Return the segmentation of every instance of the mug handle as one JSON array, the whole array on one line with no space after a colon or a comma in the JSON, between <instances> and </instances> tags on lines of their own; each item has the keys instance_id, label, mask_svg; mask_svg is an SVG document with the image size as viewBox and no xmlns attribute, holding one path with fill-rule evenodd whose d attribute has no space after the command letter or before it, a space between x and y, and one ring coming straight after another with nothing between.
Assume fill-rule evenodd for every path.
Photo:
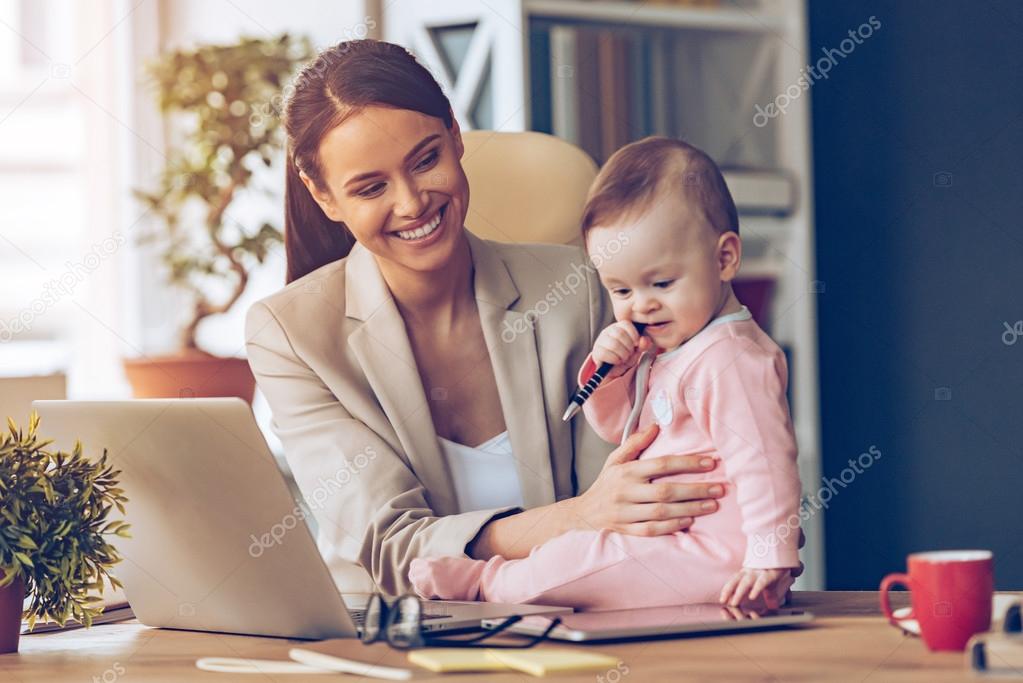
<instances>
[{"instance_id":1,"label":"mug handle","mask_svg":"<svg viewBox=\"0 0 1023 683\"><path fill-rule=\"evenodd\" d=\"M900 620L895 618L890 606L889 593L890 589L896 585L902 585L907 588L911 589L910 577L906 574L902 573L893 573L884 577L879 587L881 609L889 622L893 625L901 628ZM907 618L914 618L912 612L912 607L910 614Z\"/></svg>"}]
</instances>

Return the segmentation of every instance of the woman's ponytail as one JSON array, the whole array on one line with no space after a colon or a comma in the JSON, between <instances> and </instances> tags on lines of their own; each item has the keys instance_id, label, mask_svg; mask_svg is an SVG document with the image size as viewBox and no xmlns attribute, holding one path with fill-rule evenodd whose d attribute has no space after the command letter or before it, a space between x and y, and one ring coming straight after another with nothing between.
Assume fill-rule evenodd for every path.
<instances>
[{"instance_id":1,"label":"woman's ponytail","mask_svg":"<svg viewBox=\"0 0 1023 683\"><path fill-rule=\"evenodd\" d=\"M286 282L290 283L320 267L348 255L355 243L354 238L345 225L331 220L326 216L300 178L299 171L289 148L286 163L285 203L285 247L287 262Z\"/></svg>"}]
</instances>

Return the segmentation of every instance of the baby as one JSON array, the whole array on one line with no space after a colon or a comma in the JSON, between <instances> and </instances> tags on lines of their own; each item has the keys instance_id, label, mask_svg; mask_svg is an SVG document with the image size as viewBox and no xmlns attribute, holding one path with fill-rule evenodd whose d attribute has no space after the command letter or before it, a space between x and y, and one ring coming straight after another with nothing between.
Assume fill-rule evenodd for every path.
<instances>
[{"instance_id":1,"label":"baby","mask_svg":"<svg viewBox=\"0 0 1023 683\"><path fill-rule=\"evenodd\" d=\"M724 481L726 491L717 512L697 518L685 531L653 537L634 536L607 530L570 531L537 547L524 559L429 558L413 560L409 576L417 593L424 598L483 600L507 603L540 603L595 609L657 606L718 601L729 604L779 604L792 581L790 569L798 567L798 529L787 525L797 517L801 490L796 463L796 446L786 397L787 367L783 353L736 298L731 283L740 268L741 249L736 208L718 167L705 153L681 141L654 137L630 144L612 155L596 179L585 206L582 229L589 256L600 264L599 277L609 293L617 322L602 331L578 376L581 385L603 361L616 366L584 405L584 416L603 439L616 443L656 421L660 432L641 457L654 458L670 454L697 454L718 457L724 468L705 474L673 475L669 480L691 482ZM647 324L642 336L635 330L634 321Z\"/></svg>"}]
</instances>

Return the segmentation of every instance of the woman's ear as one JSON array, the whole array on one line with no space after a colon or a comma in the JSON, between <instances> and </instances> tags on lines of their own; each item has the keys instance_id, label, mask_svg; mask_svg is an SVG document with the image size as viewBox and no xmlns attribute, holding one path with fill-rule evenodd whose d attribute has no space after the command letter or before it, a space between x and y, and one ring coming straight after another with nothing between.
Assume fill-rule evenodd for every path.
<instances>
[{"instance_id":1,"label":"woman's ear","mask_svg":"<svg viewBox=\"0 0 1023 683\"><path fill-rule=\"evenodd\" d=\"M735 231L728 231L720 235L717 246L717 258L719 266L720 278L723 282L730 282L735 278L740 268L742 255L742 244L741 239Z\"/></svg>"},{"instance_id":2,"label":"woman's ear","mask_svg":"<svg viewBox=\"0 0 1023 683\"><path fill-rule=\"evenodd\" d=\"M339 216L334 202L332 197L329 193L325 193L319 189L314 181L303 171L299 171L299 177L305 186L326 216L331 220L337 222L343 221Z\"/></svg>"}]
</instances>

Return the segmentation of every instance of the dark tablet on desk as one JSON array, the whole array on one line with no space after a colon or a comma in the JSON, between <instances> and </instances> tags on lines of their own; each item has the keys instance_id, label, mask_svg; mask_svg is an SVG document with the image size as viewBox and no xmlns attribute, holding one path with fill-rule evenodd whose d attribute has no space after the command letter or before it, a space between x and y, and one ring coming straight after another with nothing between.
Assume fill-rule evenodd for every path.
<instances>
[{"instance_id":1,"label":"dark tablet on desk","mask_svg":"<svg viewBox=\"0 0 1023 683\"><path fill-rule=\"evenodd\" d=\"M561 616L561 623L548 635L551 639L575 642L587 642L675 636L711 635L769 629L806 623L814 618L810 612L794 609L761 610L757 612L710 603L622 610L580 612ZM507 632L523 635L536 636L542 634L550 624L552 618L529 616L508 628ZM484 628L495 628L501 620L484 620Z\"/></svg>"}]
</instances>

